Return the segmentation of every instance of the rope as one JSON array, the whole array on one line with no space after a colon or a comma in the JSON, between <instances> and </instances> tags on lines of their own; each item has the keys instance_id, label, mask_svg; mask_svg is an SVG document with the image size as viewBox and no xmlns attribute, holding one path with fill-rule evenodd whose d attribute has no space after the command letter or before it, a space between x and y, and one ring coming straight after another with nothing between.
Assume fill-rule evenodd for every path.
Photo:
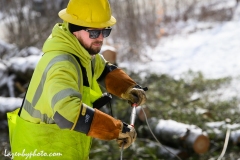
<instances>
[{"instance_id":1,"label":"rope","mask_svg":"<svg viewBox=\"0 0 240 160\"><path fill-rule=\"evenodd\" d=\"M178 160L182 160L179 156L173 153L165 147L160 143L151 129L149 123L148 124L148 119L144 110L142 106L140 106L144 114L148 128L154 138L157 142L158 146L162 147L166 150L171 154L177 158ZM120 152L121 152L120 159L121 160L122 160L123 156L123 150L124 144L123 142Z\"/></svg>"},{"instance_id":2,"label":"rope","mask_svg":"<svg viewBox=\"0 0 240 160\"><path fill-rule=\"evenodd\" d=\"M167 150L168 152L174 156L179 160L182 160L179 156L173 153L161 144L158 140L155 135L152 131L148 122L148 119L144 110L142 106L140 106L144 114L148 128L150 131L152 135L159 145L160 146Z\"/></svg>"},{"instance_id":3,"label":"rope","mask_svg":"<svg viewBox=\"0 0 240 160\"><path fill-rule=\"evenodd\" d=\"M221 154L217 160L221 160L223 157L226 151L228 145L231 129L230 131L230 127L229 129L228 127L226 135L223 149Z\"/></svg>"}]
</instances>

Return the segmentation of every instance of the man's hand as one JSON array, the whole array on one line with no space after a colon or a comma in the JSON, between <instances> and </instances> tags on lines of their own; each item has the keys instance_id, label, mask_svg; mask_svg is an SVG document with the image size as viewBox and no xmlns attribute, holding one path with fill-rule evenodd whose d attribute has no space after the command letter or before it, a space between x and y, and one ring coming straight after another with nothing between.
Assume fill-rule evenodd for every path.
<instances>
[{"instance_id":1,"label":"man's hand","mask_svg":"<svg viewBox=\"0 0 240 160\"><path fill-rule=\"evenodd\" d=\"M146 95L144 90L143 89L135 88L129 88L125 93L121 95L122 98L130 101L132 104L134 103L138 104L136 105L139 106L145 103L146 101Z\"/></svg>"},{"instance_id":2,"label":"man's hand","mask_svg":"<svg viewBox=\"0 0 240 160\"><path fill-rule=\"evenodd\" d=\"M137 134L134 128L134 127L123 122L122 129L123 130L119 133L119 137L117 138L117 142L119 146L119 148L122 148L122 145L124 145L123 148L125 149L127 148L136 140Z\"/></svg>"}]
</instances>

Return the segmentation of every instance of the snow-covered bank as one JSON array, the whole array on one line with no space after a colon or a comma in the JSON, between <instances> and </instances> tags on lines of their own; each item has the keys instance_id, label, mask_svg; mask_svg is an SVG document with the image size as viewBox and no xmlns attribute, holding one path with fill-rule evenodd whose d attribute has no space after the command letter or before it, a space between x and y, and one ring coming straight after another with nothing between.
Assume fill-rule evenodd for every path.
<instances>
[{"instance_id":1,"label":"snow-covered bank","mask_svg":"<svg viewBox=\"0 0 240 160\"><path fill-rule=\"evenodd\" d=\"M188 26L180 32L183 34L174 35L170 37L162 38L157 47L151 50L147 54L153 60L143 64L139 62L130 62L132 63L125 62L119 63L119 67L125 67L135 72L144 71L160 74L167 74L171 75L176 78L183 77L183 73L184 73L190 70L198 72L199 71L203 73L206 78L220 78L229 76L233 77L232 83L227 87L217 91L217 93L221 98L225 98L229 97L236 96L240 97L240 20L234 21L226 22L219 24L212 24L212 26L208 23L206 24L208 29L200 30L194 33L188 34L190 28L194 28L198 25L199 29L199 24L196 23Z\"/></svg>"},{"instance_id":2,"label":"snow-covered bank","mask_svg":"<svg viewBox=\"0 0 240 160\"><path fill-rule=\"evenodd\" d=\"M164 73L169 74L175 76L180 75L184 72L186 72L190 69L194 71L201 71L208 78L218 78L228 76L237 77L240 73L240 21L233 21L215 25L214 28L196 32L191 34L181 34L166 38L162 38L158 46L154 49L148 52L148 56L153 60L142 65L140 62L132 63L125 62L118 64L122 67L126 67L134 71L139 71L147 69L151 72L160 74Z\"/></svg>"},{"instance_id":3,"label":"snow-covered bank","mask_svg":"<svg viewBox=\"0 0 240 160\"><path fill-rule=\"evenodd\" d=\"M22 102L22 98L6 97L0 97L0 112L12 111L13 110L21 106Z\"/></svg>"}]
</instances>

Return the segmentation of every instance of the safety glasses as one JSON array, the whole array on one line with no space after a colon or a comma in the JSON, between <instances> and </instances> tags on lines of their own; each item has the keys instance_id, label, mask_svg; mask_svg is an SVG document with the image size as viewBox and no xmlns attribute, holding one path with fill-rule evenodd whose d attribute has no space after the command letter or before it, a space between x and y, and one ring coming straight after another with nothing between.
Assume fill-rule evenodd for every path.
<instances>
[{"instance_id":1,"label":"safety glasses","mask_svg":"<svg viewBox=\"0 0 240 160\"><path fill-rule=\"evenodd\" d=\"M107 28L100 30L89 29L85 29L85 31L89 32L89 38L94 39L98 38L102 32L103 38L109 37L108 36L110 35L112 28L110 27L108 28Z\"/></svg>"}]
</instances>

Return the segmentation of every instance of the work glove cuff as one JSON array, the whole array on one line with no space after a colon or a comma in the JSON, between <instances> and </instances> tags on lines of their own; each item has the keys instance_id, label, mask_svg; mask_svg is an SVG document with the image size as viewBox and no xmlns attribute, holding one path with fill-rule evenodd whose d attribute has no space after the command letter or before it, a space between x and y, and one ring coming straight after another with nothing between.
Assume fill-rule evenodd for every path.
<instances>
[{"instance_id":1,"label":"work glove cuff","mask_svg":"<svg viewBox=\"0 0 240 160\"><path fill-rule=\"evenodd\" d=\"M145 91L141 88L136 88L133 86L131 87L129 87L125 93L121 94L121 97L124 99L128 100L130 103L135 104L138 106L143 104L145 103L147 98L146 97Z\"/></svg>"},{"instance_id":2,"label":"work glove cuff","mask_svg":"<svg viewBox=\"0 0 240 160\"><path fill-rule=\"evenodd\" d=\"M130 132L130 128L128 128L128 124L124 122L121 123L123 123L122 128L122 133Z\"/></svg>"},{"instance_id":3,"label":"work glove cuff","mask_svg":"<svg viewBox=\"0 0 240 160\"><path fill-rule=\"evenodd\" d=\"M125 149L127 148L136 140L137 134L133 126L129 125L126 123L122 122L121 130L119 134L119 137L117 138L117 142L119 146L119 148L123 148L122 147Z\"/></svg>"}]
</instances>

